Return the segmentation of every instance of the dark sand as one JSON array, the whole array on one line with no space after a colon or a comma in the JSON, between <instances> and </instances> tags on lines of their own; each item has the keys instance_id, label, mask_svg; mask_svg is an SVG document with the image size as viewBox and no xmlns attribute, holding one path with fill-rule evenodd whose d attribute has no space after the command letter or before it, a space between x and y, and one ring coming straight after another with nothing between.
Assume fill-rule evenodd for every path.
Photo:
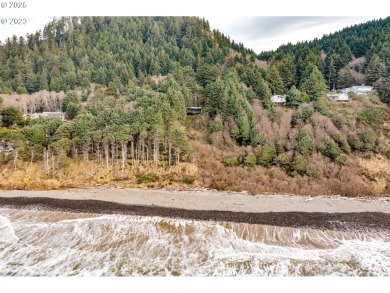
<instances>
[{"instance_id":1,"label":"dark sand","mask_svg":"<svg viewBox=\"0 0 390 293\"><path fill-rule=\"evenodd\" d=\"M278 195L259 195L253 196L245 193L227 192L218 192L211 190L188 190L184 191L170 190L114 189L95 189L86 189L54 191L0 191L0 206L4 206L16 208L37 208L66 211L111 214L115 213L132 215L155 216L202 220L225 221L292 227L308 227L320 229L351 230L390 230L390 198L347 198L336 196L321 196L313 197Z\"/></svg>"}]
</instances>

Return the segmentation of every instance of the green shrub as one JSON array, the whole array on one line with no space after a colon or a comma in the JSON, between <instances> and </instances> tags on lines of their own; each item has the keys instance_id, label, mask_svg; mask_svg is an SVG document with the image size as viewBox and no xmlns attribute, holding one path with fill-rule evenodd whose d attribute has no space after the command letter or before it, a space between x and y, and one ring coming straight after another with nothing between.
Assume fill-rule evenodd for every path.
<instances>
[{"instance_id":1,"label":"green shrub","mask_svg":"<svg viewBox=\"0 0 390 293\"><path fill-rule=\"evenodd\" d=\"M230 130L230 134L232 138L237 139L239 137L240 133L240 131L238 127L236 126L235 126Z\"/></svg>"},{"instance_id":2,"label":"green shrub","mask_svg":"<svg viewBox=\"0 0 390 293\"><path fill-rule=\"evenodd\" d=\"M157 181L158 179L158 177L154 174L150 173L146 173L144 174L140 174L136 176L138 185L139 184L146 183L152 183Z\"/></svg>"},{"instance_id":3,"label":"green shrub","mask_svg":"<svg viewBox=\"0 0 390 293\"><path fill-rule=\"evenodd\" d=\"M314 107L314 109L324 116L331 117L332 115L330 107L330 103L328 99L323 97L321 97L315 102Z\"/></svg>"},{"instance_id":4,"label":"green shrub","mask_svg":"<svg viewBox=\"0 0 390 293\"><path fill-rule=\"evenodd\" d=\"M262 147L261 154L258 159L258 164L262 165L264 167L269 167L273 162L276 156L276 151L275 147L273 143L268 143L270 144L267 144Z\"/></svg>"},{"instance_id":5,"label":"green shrub","mask_svg":"<svg viewBox=\"0 0 390 293\"><path fill-rule=\"evenodd\" d=\"M6 87L2 90L3 95L4 94L12 94L13 91L12 88Z\"/></svg>"},{"instance_id":6,"label":"green shrub","mask_svg":"<svg viewBox=\"0 0 390 293\"><path fill-rule=\"evenodd\" d=\"M313 113L313 109L311 107L307 106L306 106L301 109L301 110L297 112L293 115L291 120L291 124L293 127L297 125L299 121L302 121L304 123L306 123Z\"/></svg>"},{"instance_id":7,"label":"green shrub","mask_svg":"<svg viewBox=\"0 0 390 293\"><path fill-rule=\"evenodd\" d=\"M255 167L257 158L256 159L256 155L254 153L250 153L245 157L244 162L245 164L250 167Z\"/></svg>"},{"instance_id":8,"label":"green shrub","mask_svg":"<svg viewBox=\"0 0 390 293\"><path fill-rule=\"evenodd\" d=\"M351 143L352 148L356 150L364 152L373 151L375 150L379 143L379 138L375 131L371 130L367 130L365 131L359 132L356 139L354 139Z\"/></svg>"},{"instance_id":9,"label":"green shrub","mask_svg":"<svg viewBox=\"0 0 390 293\"><path fill-rule=\"evenodd\" d=\"M281 153L275 158L274 163L279 167L285 168L290 164L290 160L289 156L285 153Z\"/></svg>"},{"instance_id":10,"label":"green shrub","mask_svg":"<svg viewBox=\"0 0 390 293\"><path fill-rule=\"evenodd\" d=\"M18 86L16 90L17 93L20 94L28 94L28 93L27 89L23 86Z\"/></svg>"},{"instance_id":11,"label":"green shrub","mask_svg":"<svg viewBox=\"0 0 390 293\"><path fill-rule=\"evenodd\" d=\"M308 161L304 156L300 155L299 155L294 158L294 159L291 166L291 171L294 172L294 171L302 175L306 174L307 169L308 165Z\"/></svg>"},{"instance_id":12,"label":"green shrub","mask_svg":"<svg viewBox=\"0 0 390 293\"><path fill-rule=\"evenodd\" d=\"M305 103L309 103L311 100L310 96L306 93L304 92L302 92L302 99Z\"/></svg>"},{"instance_id":13,"label":"green shrub","mask_svg":"<svg viewBox=\"0 0 390 293\"><path fill-rule=\"evenodd\" d=\"M319 177L319 173L316 167L313 165L309 163L306 168L306 175L310 177L317 178Z\"/></svg>"},{"instance_id":14,"label":"green shrub","mask_svg":"<svg viewBox=\"0 0 390 293\"><path fill-rule=\"evenodd\" d=\"M221 131L223 130L223 126L221 121L217 120L215 120L210 124L209 128L209 132L216 132Z\"/></svg>"},{"instance_id":15,"label":"green shrub","mask_svg":"<svg viewBox=\"0 0 390 293\"><path fill-rule=\"evenodd\" d=\"M223 161L223 163L225 166L232 167L238 166L239 164L238 160L235 158L225 158Z\"/></svg>"},{"instance_id":16,"label":"green shrub","mask_svg":"<svg viewBox=\"0 0 390 293\"><path fill-rule=\"evenodd\" d=\"M386 154L387 159L389 159L390 161L390 152L389 150Z\"/></svg>"},{"instance_id":17,"label":"green shrub","mask_svg":"<svg viewBox=\"0 0 390 293\"><path fill-rule=\"evenodd\" d=\"M7 137L7 136L13 131L4 127L0 127L0 139L3 138Z\"/></svg>"},{"instance_id":18,"label":"green shrub","mask_svg":"<svg viewBox=\"0 0 390 293\"><path fill-rule=\"evenodd\" d=\"M363 150L368 151L373 150L378 146L379 142L379 138L375 131L371 130L367 130L359 133L358 134L359 139L363 142Z\"/></svg>"},{"instance_id":19,"label":"green shrub","mask_svg":"<svg viewBox=\"0 0 390 293\"><path fill-rule=\"evenodd\" d=\"M351 148L348 143L345 137L340 134L334 134L333 136L332 134L332 139L335 141L342 151L346 153L350 153L351 149Z\"/></svg>"},{"instance_id":20,"label":"green shrub","mask_svg":"<svg viewBox=\"0 0 390 293\"><path fill-rule=\"evenodd\" d=\"M22 125L24 121L22 112L17 108L12 106L8 107L3 108L0 112L1 117L2 115L2 125L6 127L9 127L15 125L15 124Z\"/></svg>"},{"instance_id":21,"label":"green shrub","mask_svg":"<svg viewBox=\"0 0 390 293\"><path fill-rule=\"evenodd\" d=\"M378 98L376 97L370 97L370 101L374 104L379 104L380 102Z\"/></svg>"},{"instance_id":22,"label":"green shrub","mask_svg":"<svg viewBox=\"0 0 390 293\"><path fill-rule=\"evenodd\" d=\"M326 139L324 143L322 151L324 155L334 160L341 154L341 150L339 146L337 145L333 139Z\"/></svg>"},{"instance_id":23,"label":"green shrub","mask_svg":"<svg viewBox=\"0 0 390 293\"><path fill-rule=\"evenodd\" d=\"M277 154L281 154L285 152L285 149L283 143L281 141L277 141L275 144L275 147Z\"/></svg>"},{"instance_id":24,"label":"green shrub","mask_svg":"<svg viewBox=\"0 0 390 293\"><path fill-rule=\"evenodd\" d=\"M368 123L371 127L376 127L381 124L382 124L383 120L384 107L377 107L369 106L365 108L362 111L357 114L356 119L359 122L364 122Z\"/></svg>"},{"instance_id":25,"label":"green shrub","mask_svg":"<svg viewBox=\"0 0 390 293\"><path fill-rule=\"evenodd\" d=\"M335 159L335 163L341 165L345 165L346 161L347 163L348 157L346 155L342 154L340 155Z\"/></svg>"},{"instance_id":26,"label":"green shrub","mask_svg":"<svg viewBox=\"0 0 390 293\"><path fill-rule=\"evenodd\" d=\"M195 180L195 178L191 177L184 176L182 179L183 183L188 184L193 184Z\"/></svg>"},{"instance_id":27,"label":"green shrub","mask_svg":"<svg viewBox=\"0 0 390 293\"><path fill-rule=\"evenodd\" d=\"M295 149L298 152L303 155L307 155L313 153L313 152L315 148L314 144L313 139L309 133L304 130L302 130L298 135L297 139L297 143Z\"/></svg>"}]
</instances>

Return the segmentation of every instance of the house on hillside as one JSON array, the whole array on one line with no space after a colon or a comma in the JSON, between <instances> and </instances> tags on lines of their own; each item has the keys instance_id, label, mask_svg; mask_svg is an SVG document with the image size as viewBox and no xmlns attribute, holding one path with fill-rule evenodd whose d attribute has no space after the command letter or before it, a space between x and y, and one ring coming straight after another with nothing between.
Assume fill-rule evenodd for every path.
<instances>
[{"instance_id":1,"label":"house on hillside","mask_svg":"<svg viewBox=\"0 0 390 293\"><path fill-rule=\"evenodd\" d=\"M337 93L333 94L327 97L331 101L339 101L341 102L348 101L350 100L348 94L346 93Z\"/></svg>"},{"instance_id":2,"label":"house on hillside","mask_svg":"<svg viewBox=\"0 0 390 293\"><path fill-rule=\"evenodd\" d=\"M5 142L0 141L0 153L4 153L5 156L7 156L13 153L14 149L12 146Z\"/></svg>"},{"instance_id":3,"label":"house on hillside","mask_svg":"<svg viewBox=\"0 0 390 293\"><path fill-rule=\"evenodd\" d=\"M273 95L271 98L271 100L274 105L283 106L286 104L286 97L285 95L281 96L283 95Z\"/></svg>"},{"instance_id":4,"label":"house on hillside","mask_svg":"<svg viewBox=\"0 0 390 293\"><path fill-rule=\"evenodd\" d=\"M188 107L187 110L187 115L198 115L202 113L202 107Z\"/></svg>"},{"instance_id":5,"label":"house on hillside","mask_svg":"<svg viewBox=\"0 0 390 293\"><path fill-rule=\"evenodd\" d=\"M47 117L55 117L60 119L63 121L65 121L65 113L63 112L59 112L59 111L57 112L45 112L37 113L25 114L24 117L26 118L28 117L32 119L35 119Z\"/></svg>"},{"instance_id":6,"label":"house on hillside","mask_svg":"<svg viewBox=\"0 0 390 293\"><path fill-rule=\"evenodd\" d=\"M361 85L363 86L354 86L347 88L342 89L341 92L347 94L348 92L352 92L356 94L357 95L367 95L372 94L373 90L373 87L371 86L367 86Z\"/></svg>"}]
</instances>

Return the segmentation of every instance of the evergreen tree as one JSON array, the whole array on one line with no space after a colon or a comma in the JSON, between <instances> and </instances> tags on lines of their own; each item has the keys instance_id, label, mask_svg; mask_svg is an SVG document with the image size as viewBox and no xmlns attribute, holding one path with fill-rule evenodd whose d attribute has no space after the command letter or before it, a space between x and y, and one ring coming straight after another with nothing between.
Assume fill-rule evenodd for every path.
<instances>
[{"instance_id":1,"label":"evergreen tree","mask_svg":"<svg viewBox=\"0 0 390 293\"><path fill-rule=\"evenodd\" d=\"M295 86L292 86L290 90L286 92L286 104L289 106L297 107L304 102L302 94Z\"/></svg>"},{"instance_id":2,"label":"evergreen tree","mask_svg":"<svg viewBox=\"0 0 390 293\"><path fill-rule=\"evenodd\" d=\"M326 67L326 76L328 85L330 90L332 90L336 88L337 78L337 72L335 64L333 54L329 59L329 63Z\"/></svg>"},{"instance_id":3,"label":"evergreen tree","mask_svg":"<svg viewBox=\"0 0 390 293\"><path fill-rule=\"evenodd\" d=\"M348 66L340 70L340 71L338 75L338 83L337 81L338 88L344 88L352 86L356 84L356 80L355 79L352 75L351 71Z\"/></svg>"},{"instance_id":4,"label":"evergreen tree","mask_svg":"<svg viewBox=\"0 0 390 293\"><path fill-rule=\"evenodd\" d=\"M380 78L385 76L387 72L386 67L387 66L383 63L378 55L374 54L371 58L369 62L365 71L365 79L367 83L372 85Z\"/></svg>"},{"instance_id":5,"label":"evergreen tree","mask_svg":"<svg viewBox=\"0 0 390 293\"><path fill-rule=\"evenodd\" d=\"M383 102L389 104L390 106L390 77L388 76L384 77L381 77L378 79L374 85L378 93L380 98Z\"/></svg>"},{"instance_id":6,"label":"evergreen tree","mask_svg":"<svg viewBox=\"0 0 390 293\"><path fill-rule=\"evenodd\" d=\"M273 94L284 94L284 86L283 81L276 66L274 65L273 65L268 72L267 76L267 80L269 84L271 90Z\"/></svg>"},{"instance_id":7,"label":"evergreen tree","mask_svg":"<svg viewBox=\"0 0 390 293\"><path fill-rule=\"evenodd\" d=\"M316 66L310 74L308 78L304 80L301 86L301 90L309 95L311 99L318 99L326 90L325 80L324 80L323 76Z\"/></svg>"},{"instance_id":8,"label":"evergreen tree","mask_svg":"<svg viewBox=\"0 0 390 293\"><path fill-rule=\"evenodd\" d=\"M22 113L16 108L11 106L9 107L4 107L0 112L1 117L2 121L2 125L6 127L10 127L14 125L22 125L24 120L23 117Z\"/></svg>"},{"instance_id":9,"label":"evergreen tree","mask_svg":"<svg viewBox=\"0 0 390 293\"><path fill-rule=\"evenodd\" d=\"M295 62L293 56L289 54L290 55L288 55L282 59L279 65L279 69L280 75L283 81L284 89L286 90L296 83L296 69Z\"/></svg>"}]
</instances>

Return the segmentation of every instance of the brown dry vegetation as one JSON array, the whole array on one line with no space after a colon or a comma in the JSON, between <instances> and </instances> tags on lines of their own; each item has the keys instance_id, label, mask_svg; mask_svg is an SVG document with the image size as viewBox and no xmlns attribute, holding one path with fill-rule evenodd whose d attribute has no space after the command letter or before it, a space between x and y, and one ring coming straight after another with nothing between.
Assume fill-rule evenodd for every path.
<instances>
[{"instance_id":1,"label":"brown dry vegetation","mask_svg":"<svg viewBox=\"0 0 390 293\"><path fill-rule=\"evenodd\" d=\"M220 190L247 191L254 194L269 192L274 193L300 194L302 195L339 194L345 196L365 196L383 193L385 189L375 190L370 180L364 180L363 172L365 171L357 168L356 159L350 159L345 166L339 166L331 162L319 154L314 154L311 160L320 172L318 178L298 175L292 177L280 168L274 167L267 169L260 166L253 168L244 166L230 167L223 165L223 158L235 158L242 161L242 157L251 150L251 147L237 147L235 148L211 145L206 142L201 140L203 135L194 130L192 134L194 138L192 144L198 156L196 162L198 166L201 180L202 186Z\"/></svg>"},{"instance_id":2,"label":"brown dry vegetation","mask_svg":"<svg viewBox=\"0 0 390 293\"><path fill-rule=\"evenodd\" d=\"M237 57L241 57L242 55L241 53L233 49L229 49L229 53L227 57L225 58L225 62L222 66L222 68L230 67L228 65L234 62L234 58ZM269 67L268 61L260 60L256 58L253 64L259 67L260 68L264 68L268 69ZM252 62L250 60L250 55L247 55L246 58L248 62Z\"/></svg>"},{"instance_id":3,"label":"brown dry vegetation","mask_svg":"<svg viewBox=\"0 0 390 293\"><path fill-rule=\"evenodd\" d=\"M31 94L22 94L20 95L15 93L13 94L0 94L0 97L4 100L3 104L7 106L12 106L16 107L21 110L23 114L36 112L37 110L50 111L58 111L61 106L61 102L65 96L65 93L62 91L58 93L53 91L53 92L44 90ZM81 95L81 92L75 91L80 95Z\"/></svg>"},{"instance_id":4,"label":"brown dry vegetation","mask_svg":"<svg viewBox=\"0 0 390 293\"><path fill-rule=\"evenodd\" d=\"M380 154L390 149L389 140L390 126L386 122L375 130L380 133L381 141L379 154L353 152L348 155L348 160L345 165L339 165L323 155L320 150L325 140L337 136L345 137L357 131L369 127L364 123L357 124L355 116L367 106L378 106L378 100L374 97L356 97L352 102L342 103L330 103L330 109L333 114L332 119L315 112L306 124L298 124L295 128L291 128L291 118L301 107L297 109L277 107L278 115L274 121L270 120L260 101L256 100L251 103L256 117L257 122L256 126L259 130L269 141L280 142L287 150L286 154L291 158L293 149L299 131L303 130L312 135L317 150L307 158L311 167L319 173L313 177L297 175L293 176L282 169L275 166L268 168L257 166L253 168L245 166L244 159L247 154L252 153L258 155L262 147L239 146L230 140L228 124L232 125L233 122L225 123L223 131L207 133L207 116L205 115L192 122L193 127L189 134L196 156L196 160L203 186L223 190L246 191L256 194L265 192L312 195L321 194L339 194L345 196L366 196L390 194L390 160ZM237 160L239 166L226 166L226 159ZM389 121L389 113L385 112L384 121ZM338 120L337 127L333 120Z\"/></svg>"},{"instance_id":5,"label":"brown dry vegetation","mask_svg":"<svg viewBox=\"0 0 390 293\"><path fill-rule=\"evenodd\" d=\"M22 190L52 190L69 188L74 187L89 187L99 185L107 187L122 187L153 188L174 187L186 185L185 178L194 179L194 183L189 186L198 186L200 182L198 169L195 164L187 163L181 163L170 168L146 166L140 166L129 168L122 172L119 165L114 167L110 166L108 170L101 165L93 162L79 162L75 163L69 160L67 166L61 169L56 171L54 175L46 175L42 161L31 164L24 162L19 163L15 170L11 164L0 166L0 189L13 190L17 189ZM154 182L138 183L137 178L146 174L151 174L158 179Z\"/></svg>"}]
</instances>

